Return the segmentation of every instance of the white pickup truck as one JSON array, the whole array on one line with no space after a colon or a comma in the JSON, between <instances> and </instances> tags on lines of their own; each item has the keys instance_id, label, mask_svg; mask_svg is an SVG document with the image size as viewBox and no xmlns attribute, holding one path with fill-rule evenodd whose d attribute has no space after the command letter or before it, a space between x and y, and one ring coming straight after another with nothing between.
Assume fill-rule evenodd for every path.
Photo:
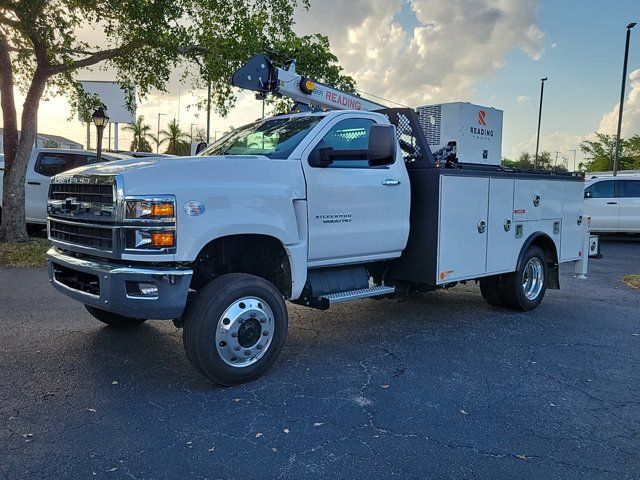
<instances>
[{"instance_id":1,"label":"white pickup truck","mask_svg":"<svg viewBox=\"0 0 640 480\"><path fill-rule=\"evenodd\" d=\"M390 109L379 112L356 110L309 112L273 117L237 129L193 158L132 159L88 166L54 177L49 200L49 275L54 288L85 304L94 318L113 326L131 326L149 319L171 319L182 328L186 354L196 369L216 382L229 386L259 377L275 361L285 342L288 320L285 300L322 310L334 303L360 298L406 296L454 286L459 281L478 280L483 296L490 304L528 311L539 305L547 288L559 288L558 263L582 260L586 230L582 218L584 181L581 177L543 173L518 173L495 166L436 161L429 149L415 113L409 109Z\"/></svg>"},{"instance_id":2,"label":"white pickup truck","mask_svg":"<svg viewBox=\"0 0 640 480\"><path fill-rule=\"evenodd\" d=\"M65 171L97 162L96 152L72 149L38 148L32 151L29 161L25 182L25 214L29 230L42 230L47 222L47 200L51 177ZM4 170L4 156L0 156L0 213L1 211L3 186L2 182ZM126 156L113 153L102 153L102 161L108 161L127 158Z\"/></svg>"}]
</instances>

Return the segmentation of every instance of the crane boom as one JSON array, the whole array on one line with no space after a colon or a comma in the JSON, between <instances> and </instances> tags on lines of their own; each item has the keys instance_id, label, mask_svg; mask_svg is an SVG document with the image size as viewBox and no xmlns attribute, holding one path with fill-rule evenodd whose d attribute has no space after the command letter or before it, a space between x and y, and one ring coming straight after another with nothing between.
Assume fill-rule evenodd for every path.
<instances>
[{"instance_id":1,"label":"crane boom","mask_svg":"<svg viewBox=\"0 0 640 480\"><path fill-rule=\"evenodd\" d=\"M250 60L233 74L232 84L237 87L254 91L264 95L268 93L289 98L300 104L306 105L313 109L329 110L333 109L374 111L386 108L386 106L371 101L354 94L317 82L296 73L296 65L294 60L290 62L282 68L276 67L266 55L258 54Z\"/></svg>"}]
</instances>

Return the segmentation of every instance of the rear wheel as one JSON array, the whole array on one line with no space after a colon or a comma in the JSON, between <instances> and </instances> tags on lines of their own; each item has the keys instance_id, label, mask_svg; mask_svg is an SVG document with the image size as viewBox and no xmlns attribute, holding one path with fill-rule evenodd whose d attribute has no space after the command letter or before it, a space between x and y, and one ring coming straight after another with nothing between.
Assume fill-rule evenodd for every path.
<instances>
[{"instance_id":1,"label":"rear wheel","mask_svg":"<svg viewBox=\"0 0 640 480\"><path fill-rule=\"evenodd\" d=\"M482 296L487 303L494 306L500 307L504 305L501 294L501 277L498 275L493 275L495 276L484 277L480 279L480 289Z\"/></svg>"},{"instance_id":2,"label":"rear wheel","mask_svg":"<svg viewBox=\"0 0 640 480\"><path fill-rule=\"evenodd\" d=\"M119 328L130 327L139 325L146 321L146 319L133 318L102 310L89 305L85 305L88 312L96 319L112 327Z\"/></svg>"},{"instance_id":3,"label":"rear wheel","mask_svg":"<svg viewBox=\"0 0 640 480\"><path fill-rule=\"evenodd\" d=\"M281 293L269 282L257 276L236 273L224 275L215 279L200 290L188 308L184 318L183 344L188 358L195 368L216 383L227 386L235 385L259 378L277 359L285 342L288 324L288 317L285 303Z\"/></svg>"},{"instance_id":4,"label":"rear wheel","mask_svg":"<svg viewBox=\"0 0 640 480\"><path fill-rule=\"evenodd\" d=\"M526 311L536 308L541 302L545 294L547 286L546 263L546 256L543 250L535 246L531 246L527 251L519 263L517 272L502 275L502 298L506 306L514 309Z\"/></svg>"}]
</instances>

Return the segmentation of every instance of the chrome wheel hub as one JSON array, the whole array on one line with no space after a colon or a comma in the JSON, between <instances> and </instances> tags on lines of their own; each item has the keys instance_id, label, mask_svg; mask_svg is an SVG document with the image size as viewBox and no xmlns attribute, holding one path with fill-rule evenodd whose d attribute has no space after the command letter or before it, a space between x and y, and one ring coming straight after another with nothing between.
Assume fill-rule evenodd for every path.
<instances>
[{"instance_id":1,"label":"chrome wheel hub","mask_svg":"<svg viewBox=\"0 0 640 480\"><path fill-rule=\"evenodd\" d=\"M215 338L217 351L223 361L227 364L234 367L247 367L257 362L267 351L272 341L274 326L274 319L273 312L265 301L257 297L245 297L235 301L227 308L218 321Z\"/></svg>"},{"instance_id":2,"label":"chrome wheel hub","mask_svg":"<svg viewBox=\"0 0 640 480\"><path fill-rule=\"evenodd\" d=\"M522 282L523 293L527 299L533 301L540 295L544 284L544 268L541 260L537 257L533 257L526 263L524 270Z\"/></svg>"}]
</instances>

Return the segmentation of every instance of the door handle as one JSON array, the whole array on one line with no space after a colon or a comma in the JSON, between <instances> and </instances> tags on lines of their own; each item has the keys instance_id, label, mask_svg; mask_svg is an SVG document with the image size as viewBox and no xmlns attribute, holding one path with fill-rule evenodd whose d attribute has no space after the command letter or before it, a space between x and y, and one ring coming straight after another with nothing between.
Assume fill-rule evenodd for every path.
<instances>
[{"instance_id":1,"label":"door handle","mask_svg":"<svg viewBox=\"0 0 640 480\"><path fill-rule=\"evenodd\" d=\"M395 186L400 184L400 181L398 180L391 179L387 179L382 182L382 185L387 186Z\"/></svg>"},{"instance_id":2,"label":"door handle","mask_svg":"<svg viewBox=\"0 0 640 480\"><path fill-rule=\"evenodd\" d=\"M607 205L616 205L619 203L617 202L607 202Z\"/></svg>"},{"instance_id":3,"label":"door handle","mask_svg":"<svg viewBox=\"0 0 640 480\"><path fill-rule=\"evenodd\" d=\"M31 181L26 182L30 185L41 185L41 182Z\"/></svg>"}]
</instances>

